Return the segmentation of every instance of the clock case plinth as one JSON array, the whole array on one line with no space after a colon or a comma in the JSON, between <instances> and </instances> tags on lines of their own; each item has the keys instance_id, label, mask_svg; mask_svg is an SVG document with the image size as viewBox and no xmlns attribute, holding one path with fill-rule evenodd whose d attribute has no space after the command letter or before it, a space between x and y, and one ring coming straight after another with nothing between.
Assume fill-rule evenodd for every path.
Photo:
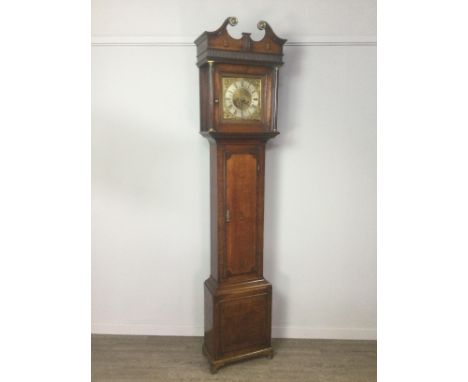
<instances>
[{"instance_id":1,"label":"clock case plinth","mask_svg":"<svg viewBox=\"0 0 468 382\"><path fill-rule=\"evenodd\" d=\"M261 41L253 41L248 33L243 33L241 39L233 39L227 31L227 26L237 24L237 19L230 17L215 32L205 32L194 42L197 46L197 64L200 70L200 133L210 141L211 224L211 275L204 283L205 315L205 330L203 352L208 359L212 373L227 364L251 358L265 356L272 357L271 334L272 285L263 277L263 225L265 150L266 142L279 134L277 129L278 71L282 63L284 39L277 37L266 22L259 22L258 27L265 30L265 35ZM262 117L259 121L224 121L222 117L221 77L227 73L236 76L260 76L263 82Z\"/></svg>"}]
</instances>

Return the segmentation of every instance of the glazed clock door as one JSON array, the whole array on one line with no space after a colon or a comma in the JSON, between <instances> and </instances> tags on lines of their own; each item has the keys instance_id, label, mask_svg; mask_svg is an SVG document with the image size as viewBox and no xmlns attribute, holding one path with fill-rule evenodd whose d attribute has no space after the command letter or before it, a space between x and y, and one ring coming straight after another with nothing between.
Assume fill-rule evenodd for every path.
<instances>
[{"instance_id":1,"label":"glazed clock door","mask_svg":"<svg viewBox=\"0 0 468 382\"><path fill-rule=\"evenodd\" d=\"M223 278L233 280L255 278L261 274L261 257L263 241L263 178L260 173L263 166L263 146L242 144L238 145L228 145L225 152L225 256Z\"/></svg>"},{"instance_id":2,"label":"glazed clock door","mask_svg":"<svg viewBox=\"0 0 468 382\"><path fill-rule=\"evenodd\" d=\"M236 64L223 64L219 63L214 70L214 106L213 122L218 132L262 132L270 130L272 110L271 106L272 100L273 68L266 66L251 66Z\"/></svg>"}]
</instances>

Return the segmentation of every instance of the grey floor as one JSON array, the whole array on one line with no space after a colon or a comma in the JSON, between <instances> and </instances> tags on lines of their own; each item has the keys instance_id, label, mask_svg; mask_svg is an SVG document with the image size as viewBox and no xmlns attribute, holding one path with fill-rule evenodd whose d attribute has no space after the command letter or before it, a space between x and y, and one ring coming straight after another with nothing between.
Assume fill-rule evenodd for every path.
<instances>
[{"instance_id":1,"label":"grey floor","mask_svg":"<svg viewBox=\"0 0 468 382\"><path fill-rule=\"evenodd\" d=\"M92 382L107 381L154 381L221 381L244 382L267 381L274 382L285 381L298 382L303 381L326 382L365 382L376 381L376 341L315 340L293 339L277 339L272 341L276 356L271 360L266 358L256 359L224 367L214 375L210 374L208 364L201 351L202 337L135 336L92 335Z\"/></svg>"}]
</instances>

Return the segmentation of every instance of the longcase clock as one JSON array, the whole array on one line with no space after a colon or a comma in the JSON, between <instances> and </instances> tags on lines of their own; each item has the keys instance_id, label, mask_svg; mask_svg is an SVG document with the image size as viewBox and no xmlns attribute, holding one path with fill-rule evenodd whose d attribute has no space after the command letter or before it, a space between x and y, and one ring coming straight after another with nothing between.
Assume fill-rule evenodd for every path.
<instances>
[{"instance_id":1,"label":"longcase clock","mask_svg":"<svg viewBox=\"0 0 468 382\"><path fill-rule=\"evenodd\" d=\"M228 17L218 30L211 32L204 32L196 41L200 83L200 133L210 141L211 193L211 275L205 282L205 329L203 351L209 361L212 373L229 363L260 356L274 356L271 344L271 320L272 286L263 276L264 171L265 167L265 145L268 140L279 134L277 130L278 72L282 64L284 39L277 37L267 22L259 21L258 28L266 33L260 41L251 40L250 33L243 33L240 39L231 38L227 30L228 25L237 25L236 17Z\"/></svg>"}]
</instances>

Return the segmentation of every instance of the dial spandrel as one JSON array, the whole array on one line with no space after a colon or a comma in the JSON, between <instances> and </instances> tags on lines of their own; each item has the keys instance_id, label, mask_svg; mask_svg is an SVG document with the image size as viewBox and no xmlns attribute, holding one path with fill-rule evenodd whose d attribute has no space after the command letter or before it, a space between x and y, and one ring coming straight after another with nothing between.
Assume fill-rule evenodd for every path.
<instances>
[{"instance_id":1,"label":"dial spandrel","mask_svg":"<svg viewBox=\"0 0 468 382\"><path fill-rule=\"evenodd\" d=\"M224 77L222 80L223 106L223 115L224 119L241 120L261 120L261 78Z\"/></svg>"}]
</instances>

